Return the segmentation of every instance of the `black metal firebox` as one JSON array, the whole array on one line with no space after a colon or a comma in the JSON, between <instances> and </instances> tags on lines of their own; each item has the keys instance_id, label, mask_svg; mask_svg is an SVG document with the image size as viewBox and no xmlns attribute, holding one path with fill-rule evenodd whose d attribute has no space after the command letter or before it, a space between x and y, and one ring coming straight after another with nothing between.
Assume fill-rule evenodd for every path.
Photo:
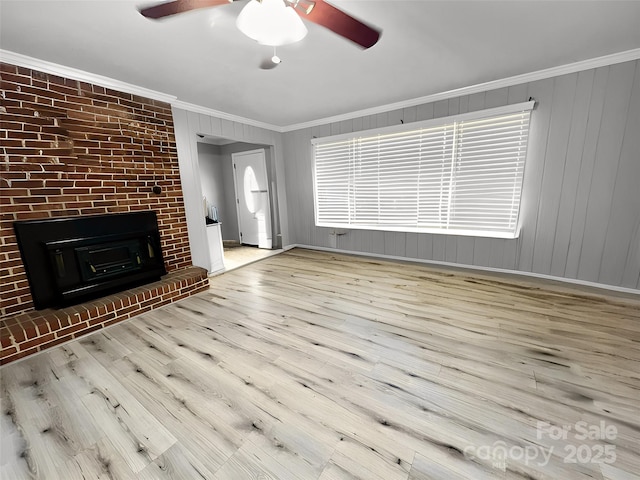
<instances>
[{"instance_id":1,"label":"black metal firebox","mask_svg":"<svg viewBox=\"0 0 640 480\"><path fill-rule=\"evenodd\" d=\"M39 309L71 305L157 280L166 273L162 256L156 213L151 211L129 213L49 219L14 222L14 227L30 286L35 308Z\"/></svg>"}]
</instances>

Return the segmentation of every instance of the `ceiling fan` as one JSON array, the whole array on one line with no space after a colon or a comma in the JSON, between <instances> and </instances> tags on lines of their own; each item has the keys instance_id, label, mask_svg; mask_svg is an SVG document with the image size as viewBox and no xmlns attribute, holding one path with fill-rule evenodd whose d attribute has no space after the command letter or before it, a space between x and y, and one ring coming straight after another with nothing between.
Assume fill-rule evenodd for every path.
<instances>
[{"instance_id":1,"label":"ceiling fan","mask_svg":"<svg viewBox=\"0 0 640 480\"><path fill-rule=\"evenodd\" d=\"M376 44L380 37L381 31L362 22L343 11L322 0L277 0L283 2L285 7L290 7L301 18L322 26L351 41L364 49L369 48ZM174 0L140 9L140 13L144 16L151 19L159 19L189 11L203 8L221 6L238 0ZM259 4L274 3L274 0L249 0L253 4ZM291 43L298 40L291 40L286 43Z\"/></svg>"}]
</instances>

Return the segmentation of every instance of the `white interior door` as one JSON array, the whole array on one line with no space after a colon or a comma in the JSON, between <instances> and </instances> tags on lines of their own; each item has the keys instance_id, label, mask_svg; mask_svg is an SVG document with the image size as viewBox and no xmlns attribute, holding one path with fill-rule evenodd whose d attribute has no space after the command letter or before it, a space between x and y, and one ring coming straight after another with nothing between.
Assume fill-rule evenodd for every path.
<instances>
[{"instance_id":1,"label":"white interior door","mask_svg":"<svg viewBox=\"0 0 640 480\"><path fill-rule=\"evenodd\" d=\"M240 234L240 240L242 244L253 245L267 249L272 249L271 216L269 198L269 193L264 150L255 150L232 154L238 215L238 222Z\"/></svg>"}]
</instances>

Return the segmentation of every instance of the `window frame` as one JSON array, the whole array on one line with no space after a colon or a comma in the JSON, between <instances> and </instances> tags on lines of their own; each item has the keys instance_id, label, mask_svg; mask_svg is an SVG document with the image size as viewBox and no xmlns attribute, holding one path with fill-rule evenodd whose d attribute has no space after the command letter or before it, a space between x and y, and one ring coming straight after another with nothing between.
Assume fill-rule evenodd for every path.
<instances>
[{"instance_id":1,"label":"window frame","mask_svg":"<svg viewBox=\"0 0 640 480\"><path fill-rule=\"evenodd\" d=\"M513 239L518 237L521 229L521 211L525 172L529 154L529 138L533 116L531 114L535 106L535 101L529 101L504 106L415 122L353 132L311 139L312 153L313 196L314 206L314 220L316 226L339 229L344 229L404 232L470 236ZM376 225L366 224L319 222L318 197L318 171L316 161L316 149L319 144L327 144L373 138L379 136L413 132L422 129L443 127L469 121L475 121L529 111L527 138L523 163L523 170L519 185L520 189L514 232L494 231L475 229L439 228L386 225L380 224ZM451 160L451 168L455 167L457 161Z\"/></svg>"}]
</instances>

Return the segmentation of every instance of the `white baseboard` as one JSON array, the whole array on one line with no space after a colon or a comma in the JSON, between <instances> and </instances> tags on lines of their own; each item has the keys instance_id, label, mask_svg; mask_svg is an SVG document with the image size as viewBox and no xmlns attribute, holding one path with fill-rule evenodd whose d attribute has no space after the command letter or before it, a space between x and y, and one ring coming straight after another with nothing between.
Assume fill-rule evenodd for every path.
<instances>
[{"instance_id":1,"label":"white baseboard","mask_svg":"<svg viewBox=\"0 0 640 480\"><path fill-rule=\"evenodd\" d=\"M629 294L640 295L640 290L631 288L598 283L576 279L555 276L537 273L489 267L460 264L456 263L399 256L374 253L346 250L334 248L309 245L299 244L288 245L282 250L286 251L295 248L300 248L337 253L399 261L419 263L421 264L441 266L464 269L536 278L548 280L594 288L607 290Z\"/></svg>"}]
</instances>

